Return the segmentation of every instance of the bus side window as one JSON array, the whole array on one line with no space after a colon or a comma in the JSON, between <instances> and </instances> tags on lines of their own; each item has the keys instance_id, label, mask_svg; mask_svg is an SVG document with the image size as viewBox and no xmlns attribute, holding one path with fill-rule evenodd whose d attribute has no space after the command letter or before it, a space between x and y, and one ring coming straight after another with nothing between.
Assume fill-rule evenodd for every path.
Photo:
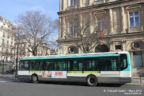
<instances>
[{"instance_id":1,"label":"bus side window","mask_svg":"<svg viewBox=\"0 0 144 96\"><path fill-rule=\"evenodd\" d=\"M56 66L55 66L58 71L66 71L66 64L65 60L58 60L56 64Z\"/></svg>"},{"instance_id":2,"label":"bus side window","mask_svg":"<svg viewBox=\"0 0 144 96\"><path fill-rule=\"evenodd\" d=\"M72 60L68 60L68 71L82 71L83 69L83 64L81 60L79 59L70 59Z\"/></svg>"},{"instance_id":3,"label":"bus side window","mask_svg":"<svg viewBox=\"0 0 144 96\"><path fill-rule=\"evenodd\" d=\"M46 61L46 70L51 71L54 69L54 62L52 61Z\"/></svg>"},{"instance_id":4,"label":"bus side window","mask_svg":"<svg viewBox=\"0 0 144 96\"><path fill-rule=\"evenodd\" d=\"M123 70L127 68L128 67L127 58L126 54L121 54L120 57L120 69Z\"/></svg>"},{"instance_id":5,"label":"bus side window","mask_svg":"<svg viewBox=\"0 0 144 96\"><path fill-rule=\"evenodd\" d=\"M39 69L40 70L45 70L44 67L44 61L38 61L40 62Z\"/></svg>"},{"instance_id":6,"label":"bus side window","mask_svg":"<svg viewBox=\"0 0 144 96\"><path fill-rule=\"evenodd\" d=\"M99 63L97 59L96 58L92 60L92 67L93 69L91 70L95 71L99 71L100 70L98 66Z\"/></svg>"},{"instance_id":7,"label":"bus side window","mask_svg":"<svg viewBox=\"0 0 144 96\"><path fill-rule=\"evenodd\" d=\"M40 61L36 61L35 63L34 70L38 71L40 67Z\"/></svg>"},{"instance_id":8,"label":"bus side window","mask_svg":"<svg viewBox=\"0 0 144 96\"><path fill-rule=\"evenodd\" d=\"M97 66L98 64L98 70L105 71L117 71L118 70L117 59L118 61L117 57L101 57L97 59L98 63Z\"/></svg>"},{"instance_id":9,"label":"bus side window","mask_svg":"<svg viewBox=\"0 0 144 96\"><path fill-rule=\"evenodd\" d=\"M29 70L29 62L27 61L21 61L19 68L21 70Z\"/></svg>"},{"instance_id":10,"label":"bus side window","mask_svg":"<svg viewBox=\"0 0 144 96\"><path fill-rule=\"evenodd\" d=\"M98 65L100 62L99 63L97 58L92 59L88 58L89 59L85 59L83 63L84 65L84 71L98 71L99 69Z\"/></svg>"},{"instance_id":11,"label":"bus side window","mask_svg":"<svg viewBox=\"0 0 144 96\"><path fill-rule=\"evenodd\" d=\"M30 69L30 70L34 70L35 62L33 61L29 61Z\"/></svg>"}]
</instances>

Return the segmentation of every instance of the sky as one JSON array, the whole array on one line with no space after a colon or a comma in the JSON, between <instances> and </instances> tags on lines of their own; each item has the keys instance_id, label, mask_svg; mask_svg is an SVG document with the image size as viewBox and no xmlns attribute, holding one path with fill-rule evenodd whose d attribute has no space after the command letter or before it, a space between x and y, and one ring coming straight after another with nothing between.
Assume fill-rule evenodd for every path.
<instances>
[{"instance_id":1,"label":"sky","mask_svg":"<svg viewBox=\"0 0 144 96\"><path fill-rule=\"evenodd\" d=\"M16 20L18 16L18 15L30 10L36 10L41 11L48 16L52 17L53 19L57 19L58 17L57 13L59 10L59 0L0 0L0 16L2 16L13 22L16 21Z\"/></svg>"},{"instance_id":2,"label":"sky","mask_svg":"<svg viewBox=\"0 0 144 96\"><path fill-rule=\"evenodd\" d=\"M37 11L41 11L42 13L47 15L47 16L52 18L53 19L58 19L58 17L57 13L59 10L59 0L0 0L0 16L2 16L11 21L12 22L16 22L19 15L25 13L27 11L32 10ZM58 29L57 32L52 34L51 39L52 40L57 40L58 36Z\"/></svg>"}]
</instances>

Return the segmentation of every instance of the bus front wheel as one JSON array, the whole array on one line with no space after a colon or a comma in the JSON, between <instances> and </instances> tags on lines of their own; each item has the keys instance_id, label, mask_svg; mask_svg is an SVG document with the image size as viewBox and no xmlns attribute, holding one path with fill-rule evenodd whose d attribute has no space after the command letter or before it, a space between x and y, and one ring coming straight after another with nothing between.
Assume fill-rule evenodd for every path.
<instances>
[{"instance_id":1,"label":"bus front wheel","mask_svg":"<svg viewBox=\"0 0 144 96\"><path fill-rule=\"evenodd\" d=\"M97 86L98 82L96 76L92 75L89 75L87 78L87 85L90 86Z\"/></svg>"},{"instance_id":2,"label":"bus front wheel","mask_svg":"<svg viewBox=\"0 0 144 96\"><path fill-rule=\"evenodd\" d=\"M32 83L38 83L38 77L36 75L32 75L31 78Z\"/></svg>"}]
</instances>

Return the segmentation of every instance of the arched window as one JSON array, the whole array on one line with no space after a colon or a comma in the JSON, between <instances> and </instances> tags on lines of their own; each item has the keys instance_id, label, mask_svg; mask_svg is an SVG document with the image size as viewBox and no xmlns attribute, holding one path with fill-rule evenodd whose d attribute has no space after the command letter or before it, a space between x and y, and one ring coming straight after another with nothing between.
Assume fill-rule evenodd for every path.
<instances>
[{"instance_id":1,"label":"arched window","mask_svg":"<svg viewBox=\"0 0 144 96\"><path fill-rule=\"evenodd\" d=\"M78 48L74 46L72 46L68 48L68 53L73 54L79 53L78 52Z\"/></svg>"}]
</instances>

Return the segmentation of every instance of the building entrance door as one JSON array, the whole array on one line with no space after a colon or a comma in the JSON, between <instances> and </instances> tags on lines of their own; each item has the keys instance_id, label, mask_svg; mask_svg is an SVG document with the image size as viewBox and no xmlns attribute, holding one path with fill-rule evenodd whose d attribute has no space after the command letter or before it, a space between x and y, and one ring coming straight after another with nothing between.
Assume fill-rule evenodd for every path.
<instances>
[{"instance_id":1,"label":"building entrance door","mask_svg":"<svg viewBox=\"0 0 144 96\"><path fill-rule=\"evenodd\" d=\"M141 67L143 65L142 56L142 52L133 52L133 57L134 63L134 67Z\"/></svg>"}]
</instances>

